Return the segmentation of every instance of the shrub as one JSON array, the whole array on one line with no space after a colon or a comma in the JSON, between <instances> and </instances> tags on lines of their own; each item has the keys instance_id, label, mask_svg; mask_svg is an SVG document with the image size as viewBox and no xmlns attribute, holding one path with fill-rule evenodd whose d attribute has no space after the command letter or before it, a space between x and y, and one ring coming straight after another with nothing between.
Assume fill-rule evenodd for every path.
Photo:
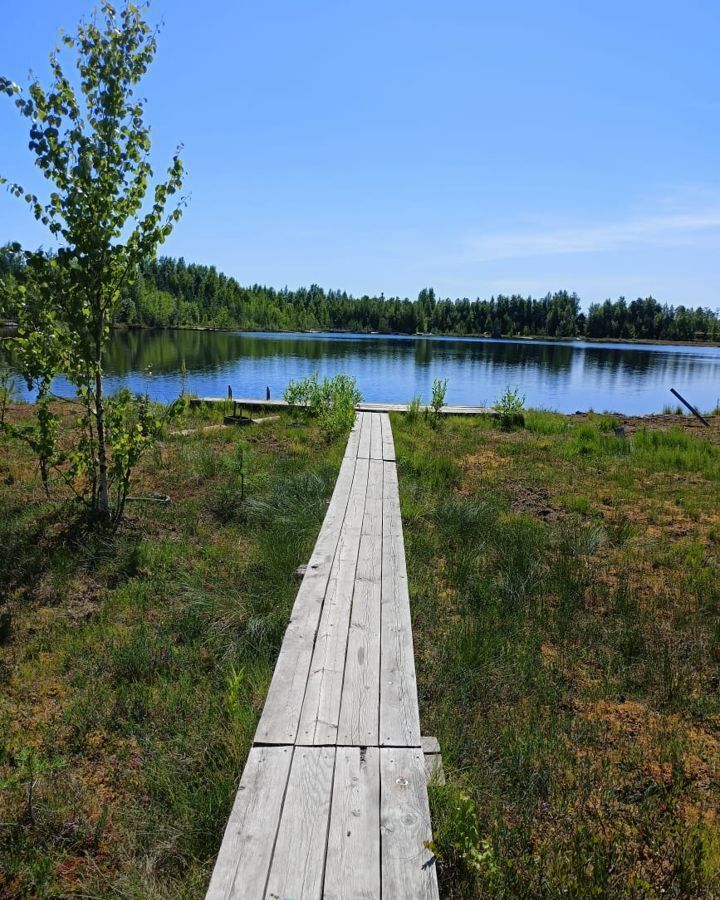
<instances>
[{"instance_id":1,"label":"shrub","mask_svg":"<svg viewBox=\"0 0 720 900\"><path fill-rule=\"evenodd\" d=\"M507 387L499 399L495 403L494 408L499 414L502 427L507 428L511 428L516 426L523 427L525 423L524 415L525 403L525 395L520 395L518 387L513 388Z\"/></svg>"},{"instance_id":2,"label":"shrub","mask_svg":"<svg viewBox=\"0 0 720 900\"><path fill-rule=\"evenodd\" d=\"M447 388L447 379L434 379L433 381L430 407L432 411L431 416L431 423L434 428L439 422L440 411L445 404Z\"/></svg>"},{"instance_id":3,"label":"shrub","mask_svg":"<svg viewBox=\"0 0 720 900\"><path fill-rule=\"evenodd\" d=\"M296 414L316 416L321 427L328 437L334 437L351 427L355 418L355 406L363 399L353 377L341 374L320 381L316 372L301 381L290 381L283 397L293 408Z\"/></svg>"}]
</instances>

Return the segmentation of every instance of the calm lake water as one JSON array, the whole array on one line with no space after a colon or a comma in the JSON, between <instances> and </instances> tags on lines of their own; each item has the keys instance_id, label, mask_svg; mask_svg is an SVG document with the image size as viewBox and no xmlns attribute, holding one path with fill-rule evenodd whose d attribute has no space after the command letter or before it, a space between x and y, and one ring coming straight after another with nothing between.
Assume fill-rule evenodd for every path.
<instances>
[{"instance_id":1,"label":"calm lake water","mask_svg":"<svg viewBox=\"0 0 720 900\"><path fill-rule=\"evenodd\" d=\"M416 394L427 401L434 378L448 378L447 402L491 406L507 386L518 386L528 405L566 412L589 409L636 413L660 412L665 404L677 405L669 389L674 387L702 410L714 408L720 397L720 348L586 343L333 334L281 334L156 330L115 333L107 362L111 387L125 385L159 400L171 400L180 393L182 365L186 370L186 390L202 396L225 396L230 384L236 397L264 397L268 385L273 398L280 398L288 382L316 371L322 376L343 372L353 375L367 401L407 402ZM58 393L67 392L67 385L57 384Z\"/></svg>"}]
</instances>

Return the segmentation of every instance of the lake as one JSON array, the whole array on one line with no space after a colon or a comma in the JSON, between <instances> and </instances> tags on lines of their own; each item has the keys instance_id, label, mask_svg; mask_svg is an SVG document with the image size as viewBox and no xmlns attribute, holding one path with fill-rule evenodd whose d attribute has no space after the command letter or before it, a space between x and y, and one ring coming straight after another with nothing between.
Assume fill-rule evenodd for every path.
<instances>
[{"instance_id":1,"label":"lake","mask_svg":"<svg viewBox=\"0 0 720 900\"><path fill-rule=\"evenodd\" d=\"M492 405L506 388L518 386L528 405L570 412L592 408L635 414L661 411L666 404L677 405L669 390L673 386L702 410L714 409L720 397L720 348L630 344L534 341L503 339L420 337L349 334L288 334L166 330L133 330L114 333L106 363L111 389L123 385L159 400L171 400L179 394L184 366L186 390L202 396L225 396L230 384L236 397L264 397L268 385L273 398L280 398L289 380L301 378L316 370L321 376L343 372L354 376L366 401L408 402L415 394L428 401L434 377L448 379L447 402L459 404ZM67 393L67 385L57 384L58 393Z\"/></svg>"}]
</instances>

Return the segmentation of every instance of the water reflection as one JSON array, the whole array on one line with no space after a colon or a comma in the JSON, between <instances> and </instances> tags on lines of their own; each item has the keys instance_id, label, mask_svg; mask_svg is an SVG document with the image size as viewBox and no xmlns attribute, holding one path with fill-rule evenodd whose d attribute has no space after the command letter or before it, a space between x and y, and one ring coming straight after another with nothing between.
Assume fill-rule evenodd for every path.
<instances>
[{"instance_id":1,"label":"water reflection","mask_svg":"<svg viewBox=\"0 0 720 900\"><path fill-rule=\"evenodd\" d=\"M714 407L720 395L720 348L678 347L470 339L303 334L290 335L158 330L148 331L131 330L115 333L109 350L107 368L112 386L126 385L168 401L178 393L184 366L187 390L203 395L224 395L231 384L236 396L263 396L267 385L275 397L280 396L289 380L317 371L322 375L346 372L355 376L366 400L405 402L416 394L428 399L433 378L448 378L448 402L473 404L492 403L508 385L518 385L530 404L568 411L587 408L620 410L630 413L657 411L673 400L668 389L675 387L703 408ZM58 391L68 388L60 382Z\"/></svg>"}]
</instances>

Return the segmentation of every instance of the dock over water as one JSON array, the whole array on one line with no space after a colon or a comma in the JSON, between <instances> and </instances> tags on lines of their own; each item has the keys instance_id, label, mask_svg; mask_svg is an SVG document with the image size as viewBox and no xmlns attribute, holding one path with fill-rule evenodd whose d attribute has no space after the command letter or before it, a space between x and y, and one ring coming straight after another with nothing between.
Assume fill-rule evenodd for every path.
<instances>
[{"instance_id":1,"label":"dock over water","mask_svg":"<svg viewBox=\"0 0 720 900\"><path fill-rule=\"evenodd\" d=\"M327 898L405 900L430 900L439 897L434 857L424 844L431 838L425 759L420 729L407 577L393 437L388 412L358 411L327 512L297 595L266 700L226 829L206 900L269 900Z\"/></svg>"},{"instance_id":2,"label":"dock over water","mask_svg":"<svg viewBox=\"0 0 720 900\"><path fill-rule=\"evenodd\" d=\"M268 399L223 397L199 397L190 399L190 406L222 404L251 410L256 409L290 409L294 406L300 406L304 404L291 404L283 399ZM493 407L445 404L437 411L441 415L485 415L496 416L497 412ZM364 412L385 413L396 412L400 413L408 411L409 404L391 403L361 402L354 407L357 412ZM432 409L429 405L421 404L418 410L422 411Z\"/></svg>"}]
</instances>

